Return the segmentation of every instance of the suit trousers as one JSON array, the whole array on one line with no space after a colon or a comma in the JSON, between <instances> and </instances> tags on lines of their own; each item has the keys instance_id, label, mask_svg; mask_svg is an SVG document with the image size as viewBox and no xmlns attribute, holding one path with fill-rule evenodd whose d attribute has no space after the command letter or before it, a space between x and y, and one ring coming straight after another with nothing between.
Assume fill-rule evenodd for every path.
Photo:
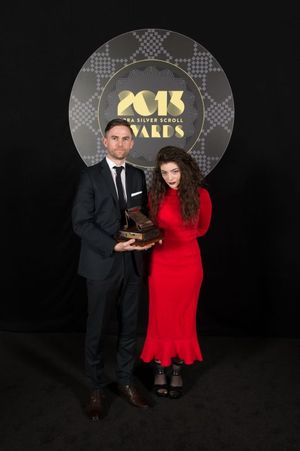
<instances>
[{"instance_id":1,"label":"suit trousers","mask_svg":"<svg viewBox=\"0 0 300 451\"><path fill-rule=\"evenodd\" d=\"M136 342L139 300L141 295L142 283L142 277L137 274L134 263L133 252L115 253L115 260L111 271L108 277L104 280L95 280L87 279L88 311L86 330L85 347L86 373L92 390L103 388L106 384L104 369L104 348L105 336L113 308L117 307L118 329L117 352L117 363L116 374L118 383L123 384L128 384L132 381L132 377L136 356Z\"/></svg>"}]
</instances>

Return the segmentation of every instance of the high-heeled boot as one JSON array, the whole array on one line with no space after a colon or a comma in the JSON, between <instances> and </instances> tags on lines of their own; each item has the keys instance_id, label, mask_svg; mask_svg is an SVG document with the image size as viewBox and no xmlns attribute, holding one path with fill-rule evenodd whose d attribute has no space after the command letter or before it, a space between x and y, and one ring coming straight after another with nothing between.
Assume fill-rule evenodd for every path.
<instances>
[{"instance_id":1,"label":"high-heeled boot","mask_svg":"<svg viewBox=\"0 0 300 451\"><path fill-rule=\"evenodd\" d=\"M154 370L154 382L153 389L156 395L160 397L167 397L168 395L168 386L166 376L166 368L162 366L161 366L160 362L156 361L154 361L154 366L153 364Z\"/></svg>"},{"instance_id":2,"label":"high-heeled boot","mask_svg":"<svg viewBox=\"0 0 300 451\"><path fill-rule=\"evenodd\" d=\"M174 361L173 361L171 373L171 380L169 386L169 398L173 399L177 399L181 397L183 394L183 386L182 373L183 361L178 360Z\"/></svg>"}]
</instances>

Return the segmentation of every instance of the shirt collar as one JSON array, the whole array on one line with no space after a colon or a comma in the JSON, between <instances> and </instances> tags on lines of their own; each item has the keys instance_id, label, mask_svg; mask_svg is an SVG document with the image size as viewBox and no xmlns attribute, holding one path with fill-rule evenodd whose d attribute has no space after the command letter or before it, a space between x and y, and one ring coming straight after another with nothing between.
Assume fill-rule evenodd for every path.
<instances>
[{"instance_id":1,"label":"shirt collar","mask_svg":"<svg viewBox=\"0 0 300 451\"><path fill-rule=\"evenodd\" d=\"M110 169L113 170L114 166L122 166L124 169L125 171L125 163L121 165L117 165L116 163L111 160L106 156L106 161L109 166Z\"/></svg>"}]
</instances>

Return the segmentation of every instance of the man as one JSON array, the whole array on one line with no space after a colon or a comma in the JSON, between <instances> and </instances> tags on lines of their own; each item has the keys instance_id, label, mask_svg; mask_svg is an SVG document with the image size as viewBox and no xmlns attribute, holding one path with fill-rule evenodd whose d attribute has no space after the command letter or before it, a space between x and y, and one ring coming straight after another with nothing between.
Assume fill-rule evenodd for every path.
<instances>
[{"instance_id":1,"label":"man","mask_svg":"<svg viewBox=\"0 0 300 451\"><path fill-rule=\"evenodd\" d=\"M145 213L147 202L147 190L144 171L125 163L126 158L134 145L133 132L128 122L122 119L113 119L107 124L103 141L107 154L101 162L82 171L78 190L74 201L72 218L74 231L81 239L81 248L78 273L86 279L88 299L88 312L85 347L87 376L91 387L91 391L87 407L87 414L93 421L104 417L106 413L104 388L105 384L103 355L105 328L108 322L111 309L116 305L118 310L119 328L117 355L117 387L120 394L131 404L142 409L150 406L133 383L133 371L135 360L137 322L138 314L138 305L142 284L143 257L141 251L148 249L151 245L141 247L135 244L134 238L124 242L117 242L116 236L124 220L124 209L139 206Z\"/></svg>"}]
</instances>

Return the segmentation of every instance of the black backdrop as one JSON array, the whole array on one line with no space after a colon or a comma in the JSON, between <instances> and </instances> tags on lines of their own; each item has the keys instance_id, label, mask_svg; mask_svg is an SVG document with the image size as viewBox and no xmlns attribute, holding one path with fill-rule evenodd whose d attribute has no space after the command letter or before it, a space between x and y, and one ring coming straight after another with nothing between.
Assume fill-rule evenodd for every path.
<instances>
[{"instance_id":1,"label":"black backdrop","mask_svg":"<svg viewBox=\"0 0 300 451\"><path fill-rule=\"evenodd\" d=\"M299 337L298 317L299 289L299 147L298 142L299 118L299 17L293 3L285 2L279 10L251 2L235 6L236 2L212 2L198 5L188 0L178 7L171 2L98 2L62 0L39 2L13 2L11 6L1 7L1 145L2 149L1 180L1 249L2 271L0 319L0 329L11 331L82 331L85 325L86 300L83 280L76 273L80 242L71 230L71 205L80 169L84 165L73 144L68 123L68 102L73 83L79 70L87 58L100 46L117 35L140 28L162 28L176 31L194 39L210 51L223 67L233 90L236 111L234 131L229 145L222 159L207 179L213 202L213 220L209 233L201 242L205 275L198 311L199 334L237 334ZM146 294L141 307L140 332L144 331L147 303Z\"/></svg>"}]
</instances>

